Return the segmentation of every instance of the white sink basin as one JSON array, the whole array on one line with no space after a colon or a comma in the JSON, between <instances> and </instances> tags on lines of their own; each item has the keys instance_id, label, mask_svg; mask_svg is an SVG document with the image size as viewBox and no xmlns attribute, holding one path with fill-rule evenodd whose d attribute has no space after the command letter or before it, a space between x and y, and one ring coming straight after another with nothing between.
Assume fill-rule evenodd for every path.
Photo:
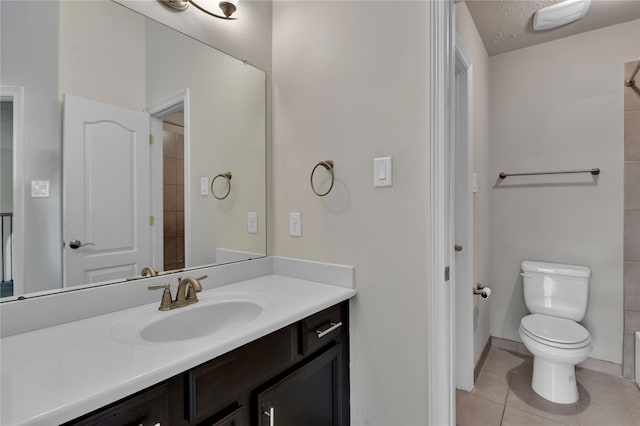
<instances>
[{"instance_id":1,"label":"white sink basin","mask_svg":"<svg viewBox=\"0 0 640 426\"><path fill-rule=\"evenodd\" d=\"M163 343L181 341L215 335L221 332L234 330L258 318L265 308L259 300L241 300L237 299L223 300L212 298L194 304L168 311L160 311L156 308L146 308L127 317L117 323L111 330L111 337L120 342L138 344Z\"/></svg>"}]
</instances>

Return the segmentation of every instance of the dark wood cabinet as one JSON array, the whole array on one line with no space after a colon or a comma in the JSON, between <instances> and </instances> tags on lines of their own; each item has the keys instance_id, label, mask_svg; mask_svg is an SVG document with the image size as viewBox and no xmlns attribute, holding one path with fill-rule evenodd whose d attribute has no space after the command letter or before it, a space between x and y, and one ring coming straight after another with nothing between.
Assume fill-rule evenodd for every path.
<instances>
[{"instance_id":1,"label":"dark wood cabinet","mask_svg":"<svg viewBox=\"0 0 640 426\"><path fill-rule=\"evenodd\" d=\"M340 384L341 370L341 347L339 343L324 352L309 362L303 365L271 386L257 394L258 426L297 426L301 425L310 426L336 426L341 424L341 388Z\"/></svg>"},{"instance_id":2,"label":"dark wood cabinet","mask_svg":"<svg viewBox=\"0 0 640 426\"><path fill-rule=\"evenodd\" d=\"M281 329L237 349L191 369L164 382L68 423L66 425L151 425L264 426L345 426L349 424L348 337L348 302L344 302ZM265 413L274 412L273 423Z\"/></svg>"},{"instance_id":3,"label":"dark wood cabinet","mask_svg":"<svg viewBox=\"0 0 640 426\"><path fill-rule=\"evenodd\" d=\"M347 313L345 312L346 306L342 305L336 305L306 318L299 322L299 355L306 356L323 347L329 342L333 340L340 340L341 333L344 332L345 324Z\"/></svg>"},{"instance_id":4,"label":"dark wood cabinet","mask_svg":"<svg viewBox=\"0 0 640 426\"><path fill-rule=\"evenodd\" d=\"M234 406L229 410L228 414L224 412L220 413L217 419L213 419L205 424L212 426L243 426L248 424L244 422L245 415L245 411L244 407L240 406Z\"/></svg>"},{"instance_id":5,"label":"dark wood cabinet","mask_svg":"<svg viewBox=\"0 0 640 426\"><path fill-rule=\"evenodd\" d=\"M185 373L185 404L186 408L185 417L189 424L210 424L211 417L219 418L219 413L234 404L245 406L250 404L248 396L252 389L270 379L287 368L295 364L296 360L295 348L296 336L296 326L289 326L266 336L220 357L192 369ZM248 412L244 414L248 424Z\"/></svg>"},{"instance_id":6,"label":"dark wood cabinet","mask_svg":"<svg viewBox=\"0 0 640 426\"><path fill-rule=\"evenodd\" d=\"M82 417L66 424L66 425L89 426L115 425L122 426L142 426L169 425L169 392L167 384L163 384L141 392L110 405L98 411Z\"/></svg>"}]
</instances>

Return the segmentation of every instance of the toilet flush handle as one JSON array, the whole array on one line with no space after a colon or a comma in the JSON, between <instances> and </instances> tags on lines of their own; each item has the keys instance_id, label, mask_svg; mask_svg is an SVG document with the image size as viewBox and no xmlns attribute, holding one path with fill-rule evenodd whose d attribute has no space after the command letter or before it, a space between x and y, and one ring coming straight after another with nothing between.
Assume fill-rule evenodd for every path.
<instances>
[{"instance_id":1,"label":"toilet flush handle","mask_svg":"<svg viewBox=\"0 0 640 426\"><path fill-rule=\"evenodd\" d=\"M531 278L532 276L532 275L524 273L521 272L520 274L522 277Z\"/></svg>"}]
</instances>

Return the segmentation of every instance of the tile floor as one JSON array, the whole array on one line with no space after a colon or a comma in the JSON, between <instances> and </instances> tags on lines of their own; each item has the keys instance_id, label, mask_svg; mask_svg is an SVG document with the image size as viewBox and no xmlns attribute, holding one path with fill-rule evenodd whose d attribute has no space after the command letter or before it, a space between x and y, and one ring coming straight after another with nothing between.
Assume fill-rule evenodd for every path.
<instances>
[{"instance_id":1,"label":"tile floor","mask_svg":"<svg viewBox=\"0 0 640 426\"><path fill-rule=\"evenodd\" d=\"M587 426L640 426L640 391L635 382L591 370L577 369L576 376L581 400L574 404L558 404L552 403L537 395L530 387L532 368L532 358L492 347L471 392L456 390L456 410L457 426L539 426L554 425Z\"/></svg>"}]
</instances>

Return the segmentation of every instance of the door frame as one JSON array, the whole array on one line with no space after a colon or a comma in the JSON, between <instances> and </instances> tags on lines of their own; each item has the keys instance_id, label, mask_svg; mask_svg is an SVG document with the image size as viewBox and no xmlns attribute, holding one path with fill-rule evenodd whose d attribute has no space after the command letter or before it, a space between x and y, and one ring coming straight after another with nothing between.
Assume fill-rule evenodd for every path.
<instances>
[{"instance_id":1,"label":"door frame","mask_svg":"<svg viewBox=\"0 0 640 426\"><path fill-rule=\"evenodd\" d=\"M190 182L190 90L187 88L154 104L145 109L150 114L150 130L154 142L151 146L151 202L152 214L157 224L163 224L163 170L162 119L183 110L184 118L184 233L185 248L184 246L185 267L191 266L191 218L190 199L191 195ZM163 226L153 226L152 231L152 264L155 269L164 270L163 231Z\"/></svg>"},{"instance_id":2,"label":"door frame","mask_svg":"<svg viewBox=\"0 0 640 426\"><path fill-rule=\"evenodd\" d=\"M473 67L460 41L456 37L455 46L455 69L454 130L454 150L453 189L454 207L451 220L454 225L455 243L462 246L463 250L455 254L454 280L455 286L455 358L456 388L471 391L474 385L474 377L475 357L473 323L473 294L474 240L472 175L473 171L472 115L473 111Z\"/></svg>"},{"instance_id":3,"label":"door frame","mask_svg":"<svg viewBox=\"0 0 640 426\"><path fill-rule=\"evenodd\" d=\"M24 294L25 283L24 282L24 259L25 233L24 224L25 202L24 159L24 88L20 86L1 85L0 88L0 99L3 101L12 101L13 105L13 245L12 262L13 294L16 295Z\"/></svg>"},{"instance_id":4,"label":"door frame","mask_svg":"<svg viewBox=\"0 0 640 426\"><path fill-rule=\"evenodd\" d=\"M449 211L450 207L450 154L452 127L452 110L454 103L452 85L455 57L455 13L454 0L429 1L429 49L430 53L429 94L429 158L428 163L430 168L429 185L429 219L427 294L427 375L427 423L431 425L455 424L454 336L454 300L451 282L445 280L445 268L450 266L453 255L453 245Z\"/></svg>"}]
</instances>

